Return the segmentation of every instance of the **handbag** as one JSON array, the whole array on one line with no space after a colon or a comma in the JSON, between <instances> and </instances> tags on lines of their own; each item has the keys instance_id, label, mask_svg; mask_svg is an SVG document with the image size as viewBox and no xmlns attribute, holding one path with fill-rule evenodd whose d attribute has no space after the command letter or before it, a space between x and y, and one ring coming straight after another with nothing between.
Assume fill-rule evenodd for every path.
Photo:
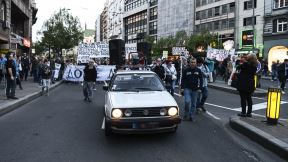
<instances>
[{"instance_id":1,"label":"handbag","mask_svg":"<svg viewBox=\"0 0 288 162\"><path fill-rule=\"evenodd\" d=\"M240 73L237 72L233 73L231 80L231 87L237 88L238 86L237 87L238 83L239 74Z\"/></svg>"}]
</instances>

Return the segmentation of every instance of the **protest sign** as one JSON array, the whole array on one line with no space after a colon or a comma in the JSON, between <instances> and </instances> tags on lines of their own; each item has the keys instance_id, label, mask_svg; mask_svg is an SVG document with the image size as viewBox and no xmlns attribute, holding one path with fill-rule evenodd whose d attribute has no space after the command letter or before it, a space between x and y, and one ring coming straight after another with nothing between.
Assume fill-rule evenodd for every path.
<instances>
[{"instance_id":1,"label":"protest sign","mask_svg":"<svg viewBox=\"0 0 288 162\"><path fill-rule=\"evenodd\" d=\"M127 60L129 58L129 54L133 52L135 52L133 53L137 52L137 44L135 43L131 43L133 44L125 44L125 55Z\"/></svg>"},{"instance_id":2,"label":"protest sign","mask_svg":"<svg viewBox=\"0 0 288 162\"><path fill-rule=\"evenodd\" d=\"M113 74L116 67L115 65L101 65L97 66L97 81L105 81L110 80Z\"/></svg>"},{"instance_id":3,"label":"protest sign","mask_svg":"<svg viewBox=\"0 0 288 162\"><path fill-rule=\"evenodd\" d=\"M234 56L235 54L235 49L232 49L228 51L229 50L220 49L216 49L212 48L209 46L208 45L207 54L207 58L212 59L216 59L218 61L223 61L226 57L227 59L228 55Z\"/></svg>"},{"instance_id":4,"label":"protest sign","mask_svg":"<svg viewBox=\"0 0 288 162\"><path fill-rule=\"evenodd\" d=\"M61 69L61 64L55 63L54 77L54 79L58 79L59 75L60 67Z\"/></svg>"},{"instance_id":5,"label":"protest sign","mask_svg":"<svg viewBox=\"0 0 288 162\"><path fill-rule=\"evenodd\" d=\"M85 67L86 66L78 66L72 65L68 65L65 70L64 74L63 75L63 80L70 81L80 82L84 80L84 71L83 71Z\"/></svg>"}]
</instances>

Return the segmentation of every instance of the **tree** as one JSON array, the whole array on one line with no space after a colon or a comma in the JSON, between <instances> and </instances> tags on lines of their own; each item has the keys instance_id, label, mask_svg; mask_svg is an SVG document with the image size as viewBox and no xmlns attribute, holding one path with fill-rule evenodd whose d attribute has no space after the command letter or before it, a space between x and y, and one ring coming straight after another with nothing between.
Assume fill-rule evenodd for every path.
<instances>
[{"instance_id":1,"label":"tree","mask_svg":"<svg viewBox=\"0 0 288 162\"><path fill-rule=\"evenodd\" d=\"M58 13L56 13L46 21L45 21L39 34L42 35L42 42L46 47L54 49L58 54L62 55L62 49L70 49L78 45L81 40L83 40L83 32L81 27L80 22L78 17L74 17L69 13L67 9L63 8L61 8Z\"/></svg>"}]
</instances>

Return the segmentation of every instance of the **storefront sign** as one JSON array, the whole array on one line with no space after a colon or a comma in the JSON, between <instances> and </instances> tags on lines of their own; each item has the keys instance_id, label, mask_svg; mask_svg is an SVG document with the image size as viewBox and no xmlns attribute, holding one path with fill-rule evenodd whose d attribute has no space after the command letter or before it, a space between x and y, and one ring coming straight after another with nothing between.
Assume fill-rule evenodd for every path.
<instances>
[{"instance_id":1,"label":"storefront sign","mask_svg":"<svg viewBox=\"0 0 288 162\"><path fill-rule=\"evenodd\" d=\"M253 46L253 41L254 35L253 30L248 30L246 31L242 31L242 46Z\"/></svg>"}]
</instances>

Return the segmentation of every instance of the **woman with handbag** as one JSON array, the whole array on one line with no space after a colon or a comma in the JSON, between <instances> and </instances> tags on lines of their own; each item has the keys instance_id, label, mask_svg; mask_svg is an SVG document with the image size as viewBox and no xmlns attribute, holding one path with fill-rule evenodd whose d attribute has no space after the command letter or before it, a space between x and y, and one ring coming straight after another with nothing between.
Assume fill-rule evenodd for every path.
<instances>
[{"instance_id":1,"label":"woman with handbag","mask_svg":"<svg viewBox=\"0 0 288 162\"><path fill-rule=\"evenodd\" d=\"M249 54L247 58L242 64L237 67L237 69L239 72L237 82L237 90L239 91L241 102L242 112L238 114L238 116L245 117L252 117L251 112L252 114L252 104L253 106L252 99L252 95L255 89L255 86L254 77L256 74L257 68L257 64L258 64L256 55L252 54ZM246 113L246 105L248 105L248 110Z\"/></svg>"},{"instance_id":2,"label":"woman with handbag","mask_svg":"<svg viewBox=\"0 0 288 162\"><path fill-rule=\"evenodd\" d=\"M167 63L166 67L165 68L166 77L165 78L166 87L169 93L173 96L174 96L175 82L176 84L177 76L177 72L175 68L172 64L172 61L168 60Z\"/></svg>"}]
</instances>

